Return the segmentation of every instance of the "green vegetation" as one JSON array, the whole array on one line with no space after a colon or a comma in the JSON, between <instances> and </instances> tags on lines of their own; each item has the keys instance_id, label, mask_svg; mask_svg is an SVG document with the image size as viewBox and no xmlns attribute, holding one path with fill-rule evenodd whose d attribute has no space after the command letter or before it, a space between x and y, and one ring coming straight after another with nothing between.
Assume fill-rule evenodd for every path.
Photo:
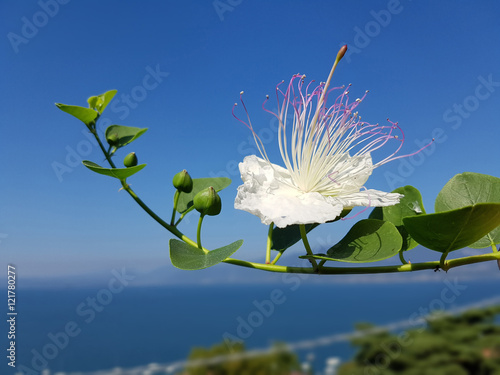
<instances>
[{"instance_id":1,"label":"green vegetation","mask_svg":"<svg viewBox=\"0 0 500 375\"><path fill-rule=\"evenodd\" d=\"M188 358L191 365L178 375L285 375L289 375L300 370L300 364L297 356L288 350L284 344L276 344L273 348L274 350L268 352L254 353L246 351L243 343L222 343L213 346L209 349L203 348L193 348Z\"/></svg>"},{"instance_id":2,"label":"green vegetation","mask_svg":"<svg viewBox=\"0 0 500 375\"><path fill-rule=\"evenodd\" d=\"M353 360L342 365L337 375L391 375L395 374L408 375L500 375L500 326L497 321L500 313L500 306L478 310L470 310L457 316L434 316L430 318L425 326L397 334L392 334L388 332L380 332L372 334L361 334L374 327L368 324L357 325L360 336L352 340L352 344L359 349Z\"/></svg>"}]
</instances>

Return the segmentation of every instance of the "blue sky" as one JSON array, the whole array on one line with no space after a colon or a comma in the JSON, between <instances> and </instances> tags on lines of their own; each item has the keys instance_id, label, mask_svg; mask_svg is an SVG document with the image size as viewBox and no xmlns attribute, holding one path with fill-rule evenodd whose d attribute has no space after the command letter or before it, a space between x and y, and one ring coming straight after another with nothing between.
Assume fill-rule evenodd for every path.
<instances>
[{"instance_id":1,"label":"blue sky","mask_svg":"<svg viewBox=\"0 0 500 375\"><path fill-rule=\"evenodd\" d=\"M408 137L402 152L411 153L434 136L437 142L417 157L391 163L375 170L366 187L387 190L409 184L421 189L427 211L432 211L434 199L443 185L455 174L470 171L499 176L498 147L500 105L500 3L493 1L350 1L241 1L237 0L141 2L44 0L19 2L10 0L0 2L1 26L2 105L1 169L0 264L15 263L26 277L65 277L90 274L119 267L134 267L142 272L163 267L174 274L168 255L168 233L152 221L120 188L116 180L93 174L80 165L82 158L105 164L98 148L89 144L83 125L54 106L55 102L85 106L87 97L117 88L116 105L102 116L115 124L150 128L145 135L118 154L117 161L132 150L147 167L128 182L155 211L168 218L171 212L171 177L185 167L194 178L228 174L234 181L223 193L223 215L205 221L204 243L211 248L242 238L247 242L236 255L242 259L263 260L267 227L249 213L235 211L232 205L240 179L235 167L253 149L248 130L234 119L230 112L242 89L256 131L268 136L266 146L272 160L280 164L276 135L269 130L271 117L260 109L265 95L272 93L277 83L298 72L318 81L325 80L340 46L347 43L350 49L334 76L334 85L351 84L354 97L371 91L358 110L368 122L398 121ZM317 246L340 239L353 222L346 222L318 229L310 241ZM194 238L196 217L181 227ZM298 248L283 258L285 263L297 263ZM211 273L190 273L195 281ZM428 260L437 259L437 254L423 251ZM261 276L246 272L251 281ZM229 266L221 266L222 272L232 272Z\"/></svg>"}]
</instances>

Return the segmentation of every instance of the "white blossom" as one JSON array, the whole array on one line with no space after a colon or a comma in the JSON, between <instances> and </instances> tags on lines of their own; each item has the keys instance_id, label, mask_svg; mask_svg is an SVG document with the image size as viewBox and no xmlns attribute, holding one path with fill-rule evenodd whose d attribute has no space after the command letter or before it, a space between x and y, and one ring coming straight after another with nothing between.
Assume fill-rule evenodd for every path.
<instances>
[{"instance_id":1,"label":"white blossom","mask_svg":"<svg viewBox=\"0 0 500 375\"><path fill-rule=\"evenodd\" d=\"M239 166L243 185L239 185L234 208L249 212L259 217L264 224L274 224L280 228L295 224L322 223L336 219L343 210L357 206L373 207L395 205L403 195L368 189L364 186L372 172L376 167L403 156L394 157L403 145L404 134L398 124L388 121L387 125L373 125L362 121L356 109L366 96L349 102L349 87L328 88L338 57L327 81L311 89L312 81L304 87L305 75L295 74L284 92L278 84L276 91L278 106L277 114L263 108L278 119L278 145L285 168L270 162L262 142L255 132L248 116L248 123L241 120L252 132L261 156L247 156ZM389 140L396 140L399 144L396 151L377 163L372 162L371 153L385 145ZM325 104L333 91L341 90L340 94L331 106ZM393 134L396 130L401 133L401 137Z\"/></svg>"}]
</instances>

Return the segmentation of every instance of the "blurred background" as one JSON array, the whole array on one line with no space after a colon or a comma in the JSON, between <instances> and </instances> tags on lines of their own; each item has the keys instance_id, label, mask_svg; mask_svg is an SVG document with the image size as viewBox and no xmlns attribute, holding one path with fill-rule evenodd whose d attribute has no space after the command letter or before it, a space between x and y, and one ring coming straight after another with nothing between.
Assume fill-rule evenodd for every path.
<instances>
[{"instance_id":1,"label":"blurred background","mask_svg":"<svg viewBox=\"0 0 500 375\"><path fill-rule=\"evenodd\" d=\"M16 267L17 286L16 369L3 359L0 373L87 372L117 368L153 369L151 363L174 364L186 360L194 346L207 348L236 339L244 342L244 350L266 350L282 343L312 342L294 347L297 358L284 358L318 374L334 373L338 363L350 360L356 351L345 335L331 342L320 338L352 333L356 323L363 321L383 325L412 321L433 311L453 309L496 298L500 274L497 264L491 262L440 272L423 271L412 274L314 277L270 274L223 264L198 272L179 271L169 263L168 233L155 223L122 191L116 180L94 174L80 164L85 159L104 165L102 154L81 122L54 107L55 102L85 106L87 98L115 88L119 92L100 120L99 129L114 124L150 128L140 139L117 153L117 161L133 150L147 167L128 181L143 200L159 214L170 217L174 190L171 185L172 175L186 168L193 177L229 176L234 182L222 192L223 214L205 221L203 234L206 247L214 248L242 238L246 241L235 257L263 262L267 229L256 217L232 207L240 179L237 166L244 156L257 153L249 130L233 118L231 111L242 90L255 129L263 141L271 160L280 164L275 124L261 106L266 94L273 94L277 84L299 72L318 82L326 79L341 44L350 47L334 75L333 86L352 83L351 94L354 98L370 92L358 109L366 122L398 121L407 138L401 154L413 153L434 138L436 142L416 156L391 162L375 170L366 187L388 191L408 184L420 189L427 212L433 212L434 199L444 184L457 173L468 171L500 176L498 153L500 102L500 4L495 1L315 1L252 1L240 0L139 2L46 0L20 2L7 0L0 2L2 115L0 209L0 265L6 281L8 263ZM348 220L317 228L310 236L311 246L320 252L340 240L353 223ZM406 254L409 261L438 260L440 254L417 248ZM280 264L300 265L301 247L287 250ZM194 238L197 218L195 214L182 222L181 229ZM483 250L466 249L456 252L457 256L477 254ZM10 346L5 333L0 340L2 352ZM373 155L376 161L388 156L382 152Z\"/></svg>"}]
</instances>

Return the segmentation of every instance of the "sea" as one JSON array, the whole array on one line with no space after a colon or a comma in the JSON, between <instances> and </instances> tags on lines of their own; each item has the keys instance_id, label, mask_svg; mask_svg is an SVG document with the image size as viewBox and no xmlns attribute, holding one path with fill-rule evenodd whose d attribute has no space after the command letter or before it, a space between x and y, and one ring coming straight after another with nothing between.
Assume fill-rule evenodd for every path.
<instances>
[{"instance_id":1,"label":"sea","mask_svg":"<svg viewBox=\"0 0 500 375\"><path fill-rule=\"evenodd\" d=\"M249 285L208 285L139 287L111 285L101 288L83 288L21 289L17 291L15 335L15 368L8 365L9 360L4 353L9 353L8 324L5 318L0 341L2 350L0 374L85 374L108 370L100 373L121 373L116 369L147 368L153 364L172 364L185 361L193 347L208 347L232 339L242 340L248 350L267 350L277 343L290 344L302 362L307 361L321 374L327 360L333 357L345 362L356 352L349 339L357 323L367 322L379 325L402 323L399 327L410 327L432 311L453 311L480 303L490 304L498 301L498 279L489 281L463 281L445 276L440 282L389 283L344 283L312 284L295 274L277 284Z\"/></svg>"}]
</instances>

